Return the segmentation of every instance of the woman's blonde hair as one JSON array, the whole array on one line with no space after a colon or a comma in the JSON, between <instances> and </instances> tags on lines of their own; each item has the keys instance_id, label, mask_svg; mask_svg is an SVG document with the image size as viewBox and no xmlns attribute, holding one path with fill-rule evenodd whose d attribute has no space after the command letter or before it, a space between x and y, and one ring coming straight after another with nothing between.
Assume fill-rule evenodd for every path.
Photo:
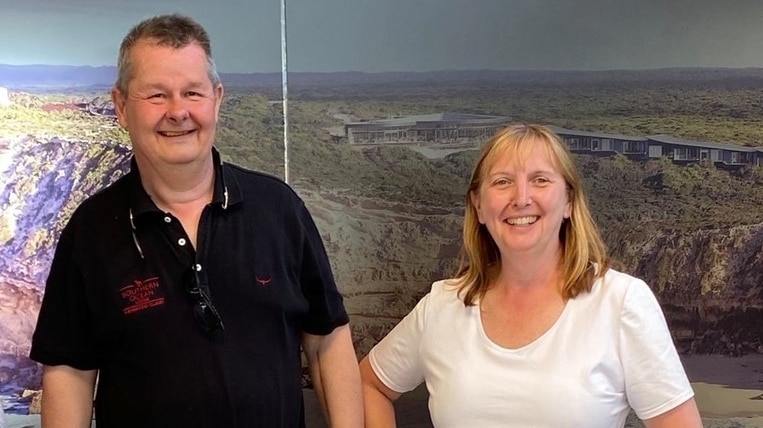
<instances>
[{"instance_id":1,"label":"woman's blonde hair","mask_svg":"<svg viewBox=\"0 0 763 428\"><path fill-rule=\"evenodd\" d=\"M582 292L589 292L595 279L603 276L611 262L604 243L590 212L580 176L567 146L555 133L545 126L517 124L502 129L485 144L481 151L471 176L469 187L466 194L466 209L463 227L463 240L460 266L457 273L457 284L467 306L474 305L476 300L483 298L492 281L500 270L501 259L499 249L486 227L479 222L477 212L472 200L472 195L477 193L486 175L500 158L507 154L521 161L534 145L540 144L545 148L553 165L564 178L571 207L571 217L563 221L559 235L562 246L562 271L564 280L561 292L564 298L574 298Z\"/></svg>"}]
</instances>

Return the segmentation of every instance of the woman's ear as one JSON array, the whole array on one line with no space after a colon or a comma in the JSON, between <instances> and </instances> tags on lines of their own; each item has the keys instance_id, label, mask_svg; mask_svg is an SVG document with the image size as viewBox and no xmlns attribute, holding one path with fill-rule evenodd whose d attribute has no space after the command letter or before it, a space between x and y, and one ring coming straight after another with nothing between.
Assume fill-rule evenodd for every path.
<instances>
[{"instance_id":1,"label":"woman's ear","mask_svg":"<svg viewBox=\"0 0 763 428\"><path fill-rule=\"evenodd\" d=\"M480 224L485 224L483 218L482 219L480 200L478 192L475 190L471 190L469 194L470 199L471 203L474 208L477 215L477 218Z\"/></svg>"},{"instance_id":2,"label":"woman's ear","mask_svg":"<svg viewBox=\"0 0 763 428\"><path fill-rule=\"evenodd\" d=\"M563 214L564 219L569 219L571 216L573 204L573 195L571 190L567 190L567 202L565 206L564 215Z\"/></svg>"}]
</instances>

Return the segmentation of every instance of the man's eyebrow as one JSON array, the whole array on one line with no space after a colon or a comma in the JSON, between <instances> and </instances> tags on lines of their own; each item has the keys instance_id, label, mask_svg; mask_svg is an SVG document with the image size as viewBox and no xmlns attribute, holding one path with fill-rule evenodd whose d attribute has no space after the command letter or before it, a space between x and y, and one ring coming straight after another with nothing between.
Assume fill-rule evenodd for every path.
<instances>
[{"instance_id":1,"label":"man's eyebrow","mask_svg":"<svg viewBox=\"0 0 763 428\"><path fill-rule=\"evenodd\" d=\"M162 83L156 82L145 82L147 83L138 84L136 89L145 90L167 90L167 85ZM205 82L197 81L199 82L191 82L185 85L183 89L196 89L205 87Z\"/></svg>"}]
</instances>

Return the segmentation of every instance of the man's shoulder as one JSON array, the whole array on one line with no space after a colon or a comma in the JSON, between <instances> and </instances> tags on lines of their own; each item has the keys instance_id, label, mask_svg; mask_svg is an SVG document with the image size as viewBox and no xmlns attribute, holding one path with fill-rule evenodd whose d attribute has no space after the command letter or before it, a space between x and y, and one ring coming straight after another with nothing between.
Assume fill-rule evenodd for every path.
<instances>
[{"instance_id":1,"label":"man's shoulder","mask_svg":"<svg viewBox=\"0 0 763 428\"><path fill-rule=\"evenodd\" d=\"M254 192L260 192L265 191L281 193L286 196L299 197L291 186L290 186L280 178L274 175L267 173L250 169L233 163L225 162L225 167L234 178L243 191Z\"/></svg>"},{"instance_id":2,"label":"man's shoulder","mask_svg":"<svg viewBox=\"0 0 763 428\"><path fill-rule=\"evenodd\" d=\"M242 199L249 200L255 199L262 202L267 201L271 203L301 203L302 199L292 187L280 178L264 172L252 170L242 166L226 162L225 169L227 172L226 177L232 177L241 192Z\"/></svg>"}]
</instances>

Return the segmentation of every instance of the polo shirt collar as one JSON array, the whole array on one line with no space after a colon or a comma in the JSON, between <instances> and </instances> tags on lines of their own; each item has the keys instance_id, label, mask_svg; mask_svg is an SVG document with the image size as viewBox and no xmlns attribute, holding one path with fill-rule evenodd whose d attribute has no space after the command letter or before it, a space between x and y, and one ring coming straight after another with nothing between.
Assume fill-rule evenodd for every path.
<instances>
[{"instance_id":1,"label":"polo shirt collar","mask_svg":"<svg viewBox=\"0 0 763 428\"><path fill-rule=\"evenodd\" d=\"M230 166L223 162L217 149L213 147L212 150L215 169L215 179L213 195L211 205L218 205L224 210L241 202L242 198L239 185L232 172ZM130 204L131 215L136 217L149 212L162 212L155 204L145 190L142 184L137 163L133 155L131 162L131 170L127 178L129 182Z\"/></svg>"}]
</instances>

